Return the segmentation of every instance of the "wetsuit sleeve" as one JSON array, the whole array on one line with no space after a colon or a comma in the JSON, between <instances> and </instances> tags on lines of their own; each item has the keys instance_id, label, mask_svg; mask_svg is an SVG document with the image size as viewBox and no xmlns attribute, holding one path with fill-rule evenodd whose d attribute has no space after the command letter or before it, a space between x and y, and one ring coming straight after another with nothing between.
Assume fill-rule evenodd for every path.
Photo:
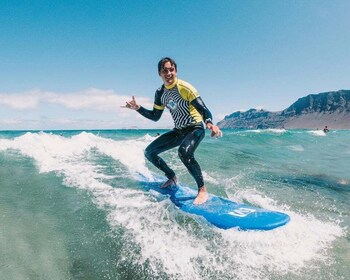
<instances>
[{"instance_id":1,"label":"wetsuit sleeve","mask_svg":"<svg viewBox=\"0 0 350 280\"><path fill-rule=\"evenodd\" d=\"M158 121L160 118L163 112L163 110L156 109L155 106L152 111L144 108L145 107L140 106L140 108L136 111L138 112L143 116L149 119L154 121Z\"/></svg>"},{"instance_id":2,"label":"wetsuit sleeve","mask_svg":"<svg viewBox=\"0 0 350 280\"><path fill-rule=\"evenodd\" d=\"M164 109L164 105L161 104L160 96L161 96L163 88L156 90L154 104L153 110L148 110L141 106L140 107L137 111L138 112L143 116L149 119L154 121L158 121L160 118L162 114Z\"/></svg>"},{"instance_id":3,"label":"wetsuit sleeve","mask_svg":"<svg viewBox=\"0 0 350 280\"><path fill-rule=\"evenodd\" d=\"M206 106L201 98L201 97L198 96L196 99L192 100L191 104L195 107L195 108L203 117L205 124L210 123L212 124L212 115L208 108Z\"/></svg>"}]
</instances>

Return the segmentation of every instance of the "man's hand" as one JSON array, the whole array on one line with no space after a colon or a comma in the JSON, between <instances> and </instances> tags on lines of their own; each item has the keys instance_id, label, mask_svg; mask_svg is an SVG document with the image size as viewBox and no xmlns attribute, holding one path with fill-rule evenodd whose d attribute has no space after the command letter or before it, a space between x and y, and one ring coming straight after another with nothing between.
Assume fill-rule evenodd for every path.
<instances>
[{"instance_id":1,"label":"man's hand","mask_svg":"<svg viewBox=\"0 0 350 280\"><path fill-rule=\"evenodd\" d=\"M210 123L207 123L206 126L206 128L211 130L211 137L214 137L215 135L216 138L224 136L223 135L223 134L221 130L220 131L219 127Z\"/></svg>"},{"instance_id":2,"label":"man's hand","mask_svg":"<svg viewBox=\"0 0 350 280\"><path fill-rule=\"evenodd\" d=\"M130 108L128 109L136 110L140 109L140 105L137 104L134 96L132 96L132 100L128 102L127 101L125 106L120 106L123 108Z\"/></svg>"}]
</instances>

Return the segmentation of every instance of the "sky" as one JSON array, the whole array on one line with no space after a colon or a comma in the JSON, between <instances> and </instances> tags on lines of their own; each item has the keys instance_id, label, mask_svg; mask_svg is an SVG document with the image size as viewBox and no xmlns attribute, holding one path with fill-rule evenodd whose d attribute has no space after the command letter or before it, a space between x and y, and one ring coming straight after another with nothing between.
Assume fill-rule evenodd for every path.
<instances>
[{"instance_id":1,"label":"sky","mask_svg":"<svg viewBox=\"0 0 350 280\"><path fill-rule=\"evenodd\" d=\"M134 111L120 107L134 95L140 105L152 109L155 90L163 84L157 72L157 63L163 57L170 56L176 60L178 67L178 77L190 83L196 88L217 122L233 112L253 108L277 111L287 108L299 98L311 94L350 88L350 0L211 0L114 1L102 0L49 0L0 0L0 130L108 129L133 128L172 128L173 124L169 113L165 112L159 122L147 120Z\"/></svg>"}]
</instances>

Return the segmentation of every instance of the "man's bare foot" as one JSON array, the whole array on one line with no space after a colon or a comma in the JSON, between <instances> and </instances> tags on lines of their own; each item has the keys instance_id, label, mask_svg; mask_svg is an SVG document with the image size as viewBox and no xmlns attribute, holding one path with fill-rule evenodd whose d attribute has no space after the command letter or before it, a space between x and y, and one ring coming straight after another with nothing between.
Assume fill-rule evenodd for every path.
<instances>
[{"instance_id":1,"label":"man's bare foot","mask_svg":"<svg viewBox=\"0 0 350 280\"><path fill-rule=\"evenodd\" d=\"M202 204L206 202L208 198L208 194L205 186L201 187L198 191L198 194L193 203L193 204L197 205Z\"/></svg>"},{"instance_id":2,"label":"man's bare foot","mask_svg":"<svg viewBox=\"0 0 350 280\"><path fill-rule=\"evenodd\" d=\"M175 175L173 178L169 179L160 186L160 188L166 188L172 186L176 186L177 184L177 179Z\"/></svg>"}]
</instances>

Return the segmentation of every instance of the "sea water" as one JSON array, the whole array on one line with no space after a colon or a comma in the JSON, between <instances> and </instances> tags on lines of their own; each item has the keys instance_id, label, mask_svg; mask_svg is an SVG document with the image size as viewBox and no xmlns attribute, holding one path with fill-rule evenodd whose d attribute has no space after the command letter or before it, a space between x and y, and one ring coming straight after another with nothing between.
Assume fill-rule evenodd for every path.
<instances>
[{"instance_id":1,"label":"sea water","mask_svg":"<svg viewBox=\"0 0 350 280\"><path fill-rule=\"evenodd\" d=\"M204 219L182 212L165 196L142 189L137 179L140 174L152 181L159 172L144 159L144 149L162 130L108 130L102 131L20 131L0 132L0 279L236 279L349 279L350 271L350 171L350 131L331 131L326 134L317 130L225 130L223 138L215 139L207 135L196 151L196 158L200 163L209 192L240 202L287 213L292 219L287 225L270 231L242 231L238 229L221 230L207 223ZM176 172L180 183L195 188L195 183L177 156L177 149L163 153L164 158Z\"/></svg>"}]
</instances>

